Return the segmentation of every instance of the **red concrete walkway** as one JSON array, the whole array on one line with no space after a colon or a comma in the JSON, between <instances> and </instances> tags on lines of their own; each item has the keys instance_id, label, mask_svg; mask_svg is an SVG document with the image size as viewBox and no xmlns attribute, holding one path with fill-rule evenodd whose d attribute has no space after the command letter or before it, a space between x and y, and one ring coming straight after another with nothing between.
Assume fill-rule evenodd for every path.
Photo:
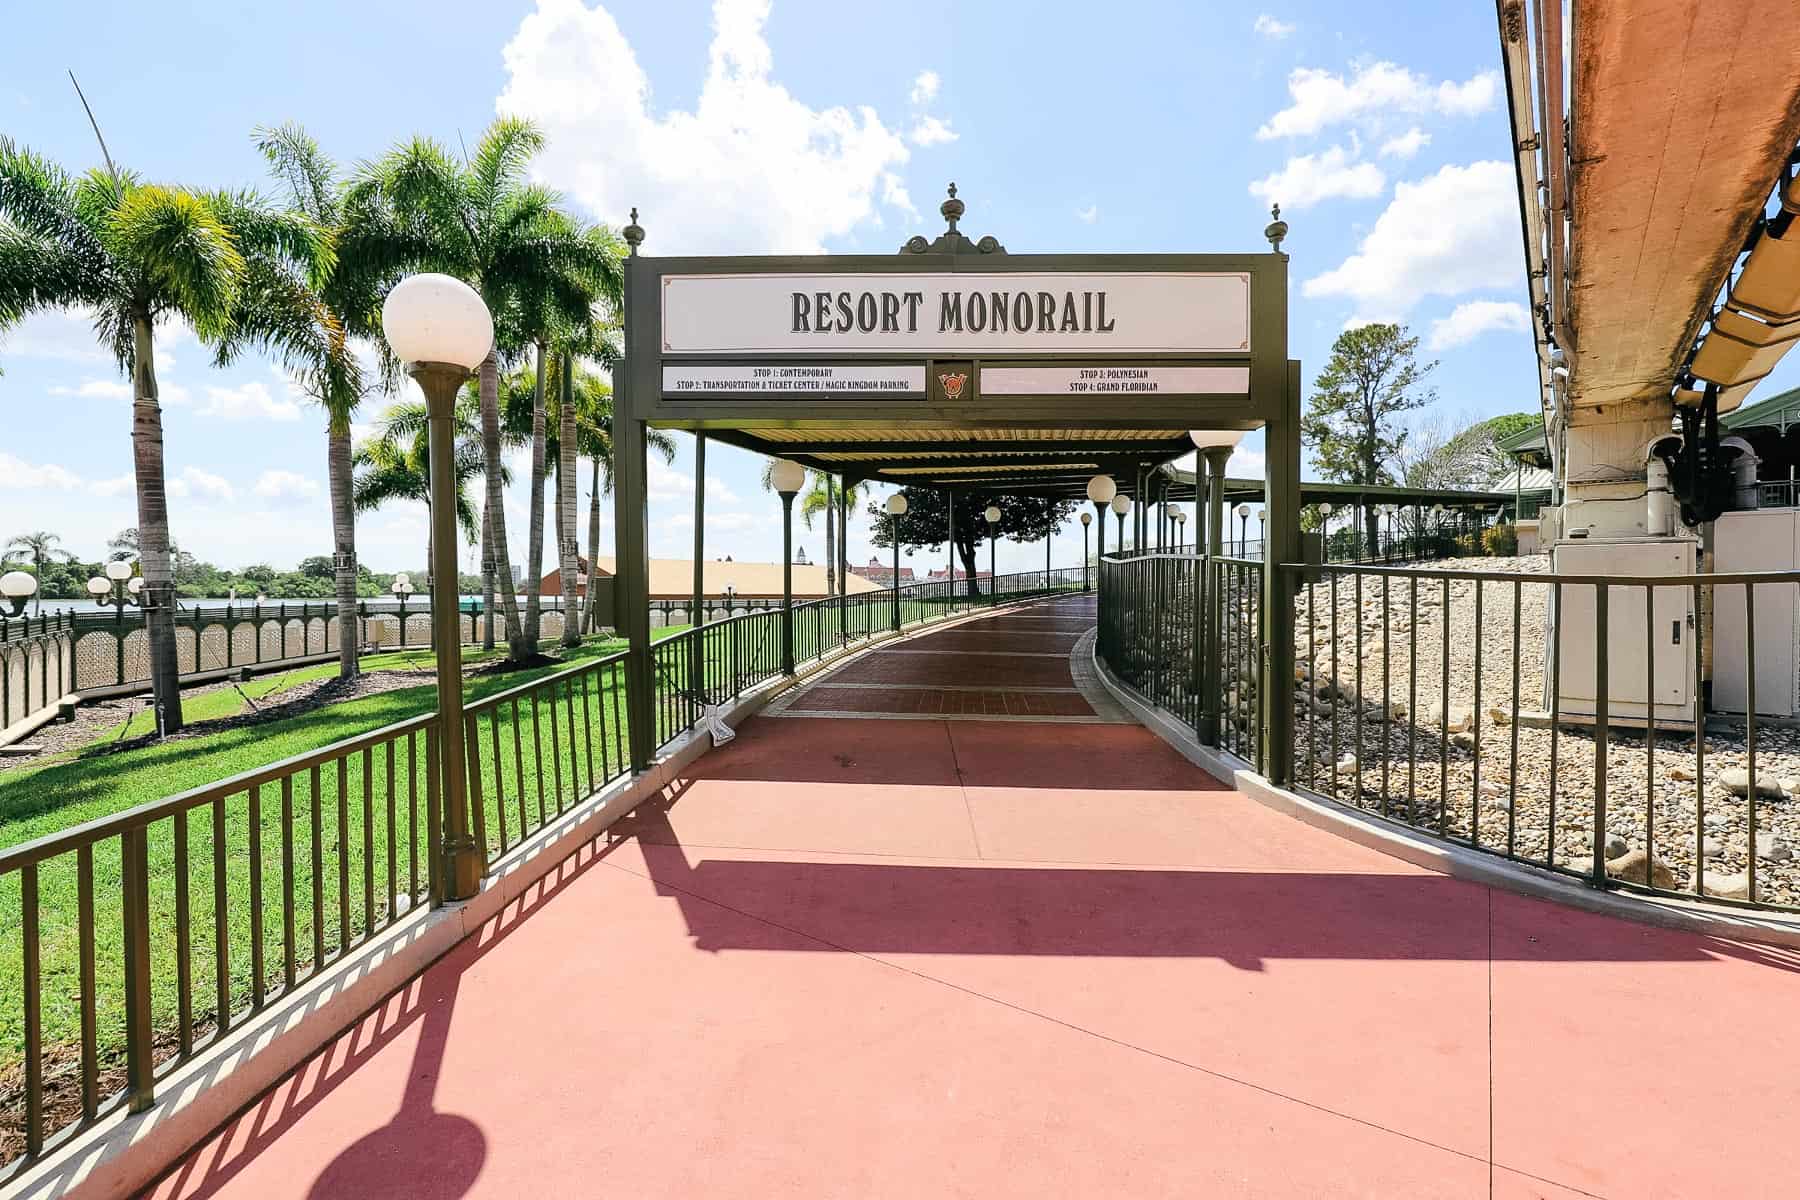
<instances>
[{"instance_id":1,"label":"red concrete walkway","mask_svg":"<svg viewBox=\"0 0 1800 1200\"><path fill-rule=\"evenodd\" d=\"M1088 705L1083 722L899 716L795 717L880 679L932 657L888 652L842 670L696 764L691 776L561 869L533 897L438 964L255 1106L154 1190L158 1197L554 1197L1793 1196L1799 1175L1800 957L1589 916L1420 871L1270 812L1214 783L1145 732ZM952 656L963 667L930 685L1012 695L1013 673ZM993 618L1009 637L1067 645L1061 615L1028 635L1025 618ZM913 641L910 651L972 641L965 628Z\"/></svg>"}]
</instances>

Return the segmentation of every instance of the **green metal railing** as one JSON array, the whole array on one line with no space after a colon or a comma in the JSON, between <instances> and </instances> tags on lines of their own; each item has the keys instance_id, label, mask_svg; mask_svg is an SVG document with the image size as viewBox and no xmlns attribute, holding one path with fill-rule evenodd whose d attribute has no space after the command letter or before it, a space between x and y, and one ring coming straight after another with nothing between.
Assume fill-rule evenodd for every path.
<instances>
[{"instance_id":1,"label":"green metal railing","mask_svg":"<svg viewBox=\"0 0 1800 1200\"><path fill-rule=\"evenodd\" d=\"M157 1081L245 1020L335 964L415 907L442 903L445 814L438 784L440 723L428 714L0 851L0 1159L15 1171L79 1129L122 1107L136 1112L154 1103ZM468 705L462 714L469 821L487 869L586 797L630 771L624 652L566 668ZM742 694L781 675L781 611L758 611L680 633L653 645L656 745L665 745L693 727L702 705ZM796 662L812 662L892 631L896 610L905 625L934 622L983 607L1082 586L1080 569L1002 576L978 598L952 595L944 582L812 602L793 609Z\"/></svg>"},{"instance_id":2,"label":"green metal railing","mask_svg":"<svg viewBox=\"0 0 1800 1200\"><path fill-rule=\"evenodd\" d=\"M1756 909L1800 911L1800 819L1794 815L1800 763L1791 732L1800 704L1791 650L1800 598L1800 571L1654 578L1349 565L1283 565L1297 594L1293 627L1270 631L1262 611L1261 564L1216 558L1206 579L1201 558L1151 554L1104 560L1101 569L1099 653L1112 674L1213 744L1267 772L1283 754L1293 786L1458 845L1584 880L1593 887L1693 898ZM1292 746L1276 746L1268 734L1262 661L1270 637L1293 638L1295 678ZM1191 596L1204 594L1198 626Z\"/></svg>"},{"instance_id":3,"label":"green metal railing","mask_svg":"<svg viewBox=\"0 0 1800 1200\"><path fill-rule=\"evenodd\" d=\"M1097 652L1111 673L1150 703L1176 716L1205 743L1226 749L1261 767L1263 751L1263 565L1256 560L1152 552L1104 558L1100 565Z\"/></svg>"}]
</instances>

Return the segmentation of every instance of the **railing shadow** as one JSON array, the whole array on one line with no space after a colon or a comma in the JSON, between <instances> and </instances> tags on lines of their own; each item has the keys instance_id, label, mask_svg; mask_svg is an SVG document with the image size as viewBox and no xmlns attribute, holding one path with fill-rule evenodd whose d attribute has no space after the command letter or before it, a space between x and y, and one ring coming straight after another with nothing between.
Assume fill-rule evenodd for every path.
<instances>
[{"instance_id":1,"label":"railing shadow","mask_svg":"<svg viewBox=\"0 0 1800 1200\"><path fill-rule=\"evenodd\" d=\"M337 1037L227 1123L142 1195L160 1200L204 1200L218 1194L246 1167L413 1025L422 1024L403 1094L390 1120L357 1139L321 1168L307 1194L320 1200L346 1195L401 1196L421 1194L421 1163L429 1162L431 1196L448 1198L463 1196L472 1188L487 1157L487 1137L473 1120L435 1109L436 1084L450 1038L462 975L601 860L595 848L589 845L556 866L517 901Z\"/></svg>"}]
</instances>

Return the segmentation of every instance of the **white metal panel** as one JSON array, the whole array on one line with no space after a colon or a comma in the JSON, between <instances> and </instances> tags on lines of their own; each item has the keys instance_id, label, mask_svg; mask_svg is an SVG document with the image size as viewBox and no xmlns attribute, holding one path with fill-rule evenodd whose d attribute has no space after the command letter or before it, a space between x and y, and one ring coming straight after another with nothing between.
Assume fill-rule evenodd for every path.
<instances>
[{"instance_id":1,"label":"white metal panel","mask_svg":"<svg viewBox=\"0 0 1800 1200\"><path fill-rule=\"evenodd\" d=\"M1689 716L1693 695L1691 608L1691 590L1683 587L1656 587L1647 611L1645 588L1627 585L1608 586L1607 693L1612 716L1643 717L1651 683L1649 663L1654 660L1654 701L1658 717ZM1558 574L1688 578L1694 571L1695 543L1686 539L1639 539L1613 541L1581 539L1557 543L1553 550L1553 568ZM1571 584L1562 587L1562 608L1557 634L1560 663L1560 709L1569 714L1593 714L1597 697L1596 587Z\"/></svg>"},{"instance_id":2,"label":"white metal panel","mask_svg":"<svg viewBox=\"0 0 1800 1200\"><path fill-rule=\"evenodd\" d=\"M1792 584L1758 585L1756 589L1755 669L1756 707L1759 715L1790 716L1796 712L1796 597ZM1725 513L1716 521L1714 534L1715 570L1720 573L1793 570L1800 561L1800 513L1791 508ZM1713 706L1728 712L1746 712L1750 655L1744 586L1716 588L1712 619Z\"/></svg>"}]
</instances>

